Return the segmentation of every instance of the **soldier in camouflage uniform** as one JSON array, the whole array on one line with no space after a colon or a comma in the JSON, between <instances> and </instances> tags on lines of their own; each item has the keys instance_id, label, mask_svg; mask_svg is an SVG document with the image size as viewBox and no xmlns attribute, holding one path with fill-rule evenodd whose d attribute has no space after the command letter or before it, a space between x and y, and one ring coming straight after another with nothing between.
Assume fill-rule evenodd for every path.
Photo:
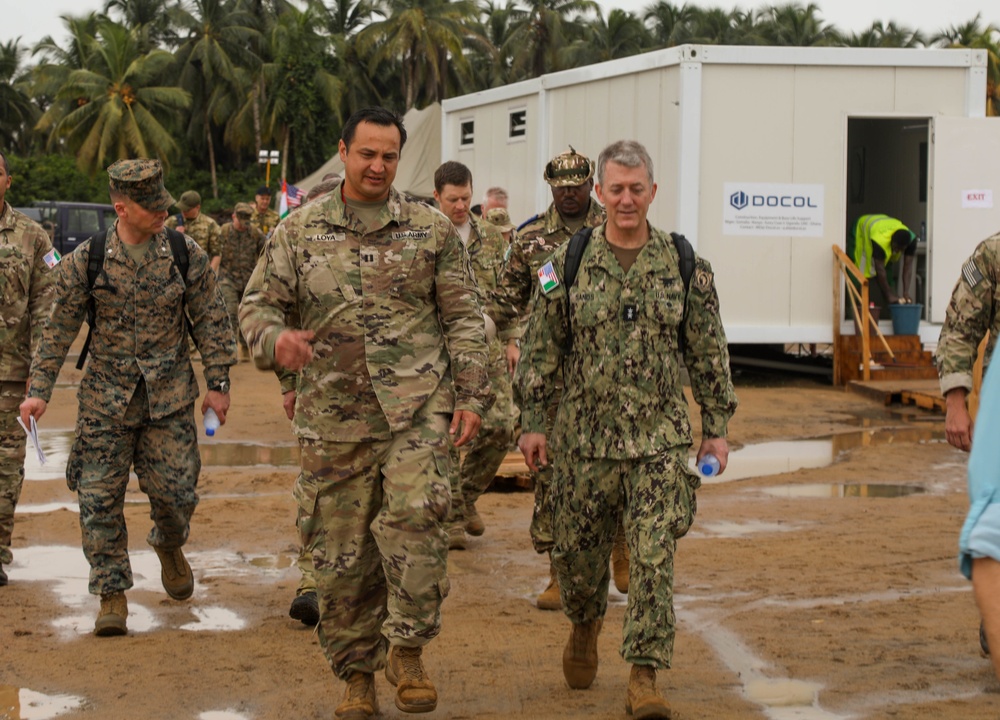
<instances>
[{"instance_id":1,"label":"soldier in camouflage uniform","mask_svg":"<svg viewBox=\"0 0 1000 720\"><path fill-rule=\"evenodd\" d=\"M513 441L515 413L509 376L506 367L503 344L498 340L492 320L486 317L486 333L489 349L488 368L491 386L497 399L483 419L479 434L469 446L461 462L457 450L453 450L452 513L447 525L450 549L463 549L466 545L465 533L480 537L486 529L474 503L491 484ZM436 169L434 197L442 211L456 228L469 254L476 282L482 296L494 290L507 244L497 228L473 215L470 210L473 193L472 175L466 165L449 160Z\"/></svg>"},{"instance_id":2,"label":"soldier in camouflage uniform","mask_svg":"<svg viewBox=\"0 0 1000 720\"><path fill-rule=\"evenodd\" d=\"M279 213L269 207L271 202L272 196L270 188L266 186L261 186L257 191L255 195L254 210L251 219L251 223L256 227L268 238L280 220Z\"/></svg>"},{"instance_id":3,"label":"soldier in camouflage uniform","mask_svg":"<svg viewBox=\"0 0 1000 720\"><path fill-rule=\"evenodd\" d=\"M488 314L496 324L499 338L506 344L505 350L509 372L513 373L519 357L519 340L538 269L548 261L553 251L567 242L578 229L600 225L604 220L604 210L591 196L594 168L591 160L571 147L569 151L556 156L546 165L543 176L552 189L553 202L544 214L533 217L519 227L513 242L508 248L503 269L488 307ZM552 546L551 511L549 500L549 490L553 482L551 467L546 467L533 474L535 502L530 528L532 543L537 553L550 553ZM559 610L561 603L556 573L551 567L549 584L536 600L537 606L545 610ZM553 421L558 399L556 395L550 413Z\"/></svg>"},{"instance_id":4,"label":"soldier in camouflage uniform","mask_svg":"<svg viewBox=\"0 0 1000 720\"><path fill-rule=\"evenodd\" d=\"M642 144L621 140L605 149L599 158L597 194L607 209L608 221L593 232L568 298L563 279L567 247L558 248L540 271L515 383L522 407L520 447L530 468L553 461L557 482L552 489L554 549L551 556L559 576L564 611L573 624L563 656L563 673L571 688L588 688L597 672L597 638L607 606L610 554L620 511L631 553L631 580L621 653L632 666L627 697L628 712L642 718L670 718L669 706L655 688L655 670L670 667L675 627L672 583L675 540L685 534L693 521L700 479L687 467L691 434L678 354L680 332L687 342L683 359L691 379L694 397L701 407L703 435L698 457L715 454L724 472L728 455L727 424L737 405L729 371L729 356L710 264L698 257L686 299L676 251L668 234L647 224L647 210L655 194L651 161ZM555 380L561 366L564 385L554 428L546 416L557 394Z\"/></svg>"},{"instance_id":5,"label":"soldier in camouflage uniform","mask_svg":"<svg viewBox=\"0 0 1000 720\"><path fill-rule=\"evenodd\" d=\"M301 449L301 472L294 487L303 546L319 532L324 536L313 557L319 597L321 646L335 674L348 684L336 716L363 719L379 712L373 674L385 665L387 679L396 686L396 706L405 712L428 712L437 706L437 691L422 666L422 647L440 632L440 606L448 591L446 518L449 508L450 443L461 446L473 438L490 401L483 318L466 251L448 218L424 203L407 201L391 186L406 137L400 117L382 108L365 108L346 122L338 149L346 171L341 189L319 198L284 219L272 235L243 297L240 320L258 368L275 364L298 373L293 424ZM299 329L288 328L287 318L299 318Z\"/></svg>"},{"instance_id":6,"label":"soldier in camouflage uniform","mask_svg":"<svg viewBox=\"0 0 1000 720\"><path fill-rule=\"evenodd\" d=\"M201 212L201 195L192 189L183 193L176 205L180 212L169 216L164 226L190 236L211 258L220 253L218 247L220 228L215 220Z\"/></svg>"},{"instance_id":7,"label":"soldier in camouflage uniform","mask_svg":"<svg viewBox=\"0 0 1000 720\"><path fill-rule=\"evenodd\" d=\"M101 636L126 634L126 591L133 586L124 513L124 499L131 467L149 499L153 524L147 539L161 561L161 580L170 598L189 599L194 589L194 575L181 549L189 537L190 520L198 500L196 489L200 466L193 404L200 394L187 349L187 315L202 358L208 390L200 411L212 408L223 423L229 406L229 367L235 363L235 339L208 255L192 240L186 239L189 267L183 279L163 226L172 198L163 187L161 166L157 160L120 160L108 168L111 198L118 220L107 232L103 263L91 290L87 275L93 240L86 241L59 263L54 307L31 366L29 396L20 406L23 422L43 415L69 347L77 336L92 299L94 312L90 357L78 391L79 408L75 440L67 464L67 486L78 494L84 554L90 564L89 592L101 596L101 607L94 633Z\"/></svg>"},{"instance_id":8,"label":"soldier in camouflage uniform","mask_svg":"<svg viewBox=\"0 0 1000 720\"><path fill-rule=\"evenodd\" d=\"M237 203L232 218L232 222L222 226L216 246L216 252L211 261L212 268L218 273L220 288L234 329L240 345L241 355L247 351L246 344L238 325L238 309L245 288L264 246L265 238L259 229L251 224L253 209L249 203Z\"/></svg>"},{"instance_id":9,"label":"soldier in camouflage uniform","mask_svg":"<svg viewBox=\"0 0 1000 720\"><path fill-rule=\"evenodd\" d=\"M3 319L3 328L0 334L0 586L6 586L8 579L3 567L12 563L11 543L15 510L23 484L26 435L17 422L19 404L24 398L32 350L37 346L52 301L55 275L51 270L60 258L52 248L48 234L37 224L12 208L5 198L11 179L7 157L0 151L0 315Z\"/></svg>"},{"instance_id":10,"label":"soldier in camouflage uniform","mask_svg":"<svg viewBox=\"0 0 1000 720\"><path fill-rule=\"evenodd\" d=\"M967 451L971 448L972 422L965 400L973 385L972 372L979 344L989 331L989 340L984 356L984 374L994 351L1000 330L1000 232L981 242L962 268L961 275L953 291L935 354L940 380L941 393L946 397L946 434L949 444Z\"/></svg>"}]
</instances>

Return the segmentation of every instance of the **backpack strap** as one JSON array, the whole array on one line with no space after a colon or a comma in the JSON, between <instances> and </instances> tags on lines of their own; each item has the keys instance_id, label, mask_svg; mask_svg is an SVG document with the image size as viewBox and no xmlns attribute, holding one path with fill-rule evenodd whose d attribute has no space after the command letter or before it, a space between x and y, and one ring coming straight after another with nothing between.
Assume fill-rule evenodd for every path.
<instances>
[{"instance_id":1,"label":"backpack strap","mask_svg":"<svg viewBox=\"0 0 1000 720\"><path fill-rule=\"evenodd\" d=\"M684 287L684 301L681 322L678 329L678 342L680 354L684 354L686 350L686 340L684 330L688 315L688 293L696 262L695 255L692 245L683 234L672 232L670 233L679 257L679 268Z\"/></svg>"},{"instance_id":2,"label":"backpack strap","mask_svg":"<svg viewBox=\"0 0 1000 720\"><path fill-rule=\"evenodd\" d=\"M571 354L573 342L572 317L572 307L569 296L570 290L575 282L584 253L593 233L593 227L584 227L576 232L570 239L563 271L563 282L565 290L567 323L567 341L563 349L565 355Z\"/></svg>"},{"instance_id":3,"label":"backpack strap","mask_svg":"<svg viewBox=\"0 0 1000 720\"><path fill-rule=\"evenodd\" d=\"M89 238L89 251L86 276L88 297L87 306L87 312L88 332L76 364L76 369L82 369L89 351L96 315L96 307L93 295L93 289L102 270L105 256L107 233L103 232L96 234Z\"/></svg>"}]
</instances>

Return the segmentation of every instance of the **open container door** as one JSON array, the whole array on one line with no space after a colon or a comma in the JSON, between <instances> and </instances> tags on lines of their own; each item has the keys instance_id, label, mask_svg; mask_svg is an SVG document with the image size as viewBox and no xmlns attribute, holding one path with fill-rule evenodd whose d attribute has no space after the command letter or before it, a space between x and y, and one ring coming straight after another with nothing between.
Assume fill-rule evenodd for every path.
<instances>
[{"instance_id":1,"label":"open container door","mask_svg":"<svg viewBox=\"0 0 1000 720\"><path fill-rule=\"evenodd\" d=\"M933 118L930 125L928 176L928 263L929 283L927 320L933 323L943 323L950 298L963 264L982 240L1000 230L1000 172L997 168L1000 157L1000 118L971 118L938 116Z\"/></svg>"}]
</instances>

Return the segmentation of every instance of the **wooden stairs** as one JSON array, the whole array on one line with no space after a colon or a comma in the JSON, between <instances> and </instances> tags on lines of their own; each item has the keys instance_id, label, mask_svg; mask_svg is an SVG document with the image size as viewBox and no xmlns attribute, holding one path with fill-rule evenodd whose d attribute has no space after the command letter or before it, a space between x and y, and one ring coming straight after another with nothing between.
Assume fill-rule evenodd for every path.
<instances>
[{"instance_id":1,"label":"wooden stairs","mask_svg":"<svg viewBox=\"0 0 1000 720\"><path fill-rule=\"evenodd\" d=\"M894 358L886 351L881 342L873 337L870 345L871 351L870 380L875 381L932 379L938 377L932 354L924 350L918 335L886 335L885 339L893 353ZM836 356L839 367L839 377L842 384L846 384L863 379L862 335L839 335Z\"/></svg>"}]
</instances>

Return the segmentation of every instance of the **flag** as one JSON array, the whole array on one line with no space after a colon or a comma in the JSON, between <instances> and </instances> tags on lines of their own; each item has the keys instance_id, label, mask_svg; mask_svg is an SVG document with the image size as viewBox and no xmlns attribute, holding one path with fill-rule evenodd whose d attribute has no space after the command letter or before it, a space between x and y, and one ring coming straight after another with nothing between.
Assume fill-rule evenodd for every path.
<instances>
[{"instance_id":1,"label":"flag","mask_svg":"<svg viewBox=\"0 0 1000 720\"><path fill-rule=\"evenodd\" d=\"M290 211L296 207L300 206L306 194L306 192L293 185L288 184L287 181L283 180L279 208L279 216L283 219L288 215Z\"/></svg>"}]
</instances>

